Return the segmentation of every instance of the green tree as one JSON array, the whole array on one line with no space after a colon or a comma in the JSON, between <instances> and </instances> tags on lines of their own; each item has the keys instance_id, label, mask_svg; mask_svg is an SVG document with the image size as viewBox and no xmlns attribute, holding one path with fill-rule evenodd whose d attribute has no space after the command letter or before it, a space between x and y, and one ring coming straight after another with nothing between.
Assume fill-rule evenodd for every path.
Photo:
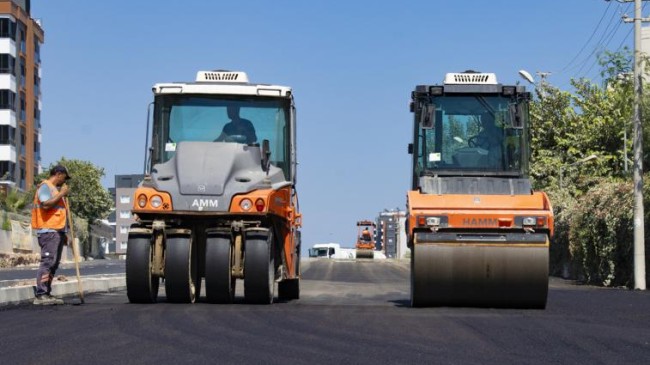
<instances>
[{"instance_id":1,"label":"green tree","mask_svg":"<svg viewBox=\"0 0 650 365\"><path fill-rule=\"evenodd\" d=\"M605 52L599 56L602 71L603 83L599 84L587 79L572 79L571 83L575 93L560 90L546 83L539 87L531 106L531 140L532 154L531 173L536 189L559 189L559 174L563 174L564 189L574 196L579 196L597 183L600 177L620 178L624 176L625 160L631 153L632 82L627 76L630 68L629 53L625 50L617 53ZM588 164L570 165L592 154L598 155L598 160L591 160ZM627 139L627 146L624 142L624 135Z\"/></svg>"},{"instance_id":2,"label":"green tree","mask_svg":"<svg viewBox=\"0 0 650 365\"><path fill-rule=\"evenodd\" d=\"M631 161L627 174L624 169L626 158L632 155L632 119L633 81L630 75L633 55L626 49L620 52L603 52L599 57L599 63L602 69L602 84L585 79L572 79L573 92L562 91L546 83L538 86L535 97L531 105L531 147L532 151L531 174L535 188L547 192L553 204L556 221L556 234L551 247L551 269L553 274L559 274L570 266L588 281L605 285L630 285L631 260L629 244L632 231L630 181ZM643 105L642 120L645 142L650 140L650 101L646 95ZM650 143L644 143L643 164L650 167ZM582 164L571 165L590 154L598 155L598 159ZM560 173L563 173L563 188L558 183Z\"/></svg>"}]
</instances>

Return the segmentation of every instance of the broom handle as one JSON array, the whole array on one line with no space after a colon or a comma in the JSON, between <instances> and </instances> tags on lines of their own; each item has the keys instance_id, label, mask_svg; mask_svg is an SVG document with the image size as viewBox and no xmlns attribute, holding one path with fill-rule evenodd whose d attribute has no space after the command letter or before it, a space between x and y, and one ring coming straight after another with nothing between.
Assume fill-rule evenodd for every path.
<instances>
[{"instance_id":1,"label":"broom handle","mask_svg":"<svg viewBox=\"0 0 650 365\"><path fill-rule=\"evenodd\" d=\"M81 281L79 265L79 255L76 244L75 240L73 220L69 204L69 198L66 198L65 202L66 210L66 215L67 215L70 234L72 249L73 253L76 272L77 282L78 291L80 299L83 304L84 298L82 286Z\"/></svg>"}]
</instances>

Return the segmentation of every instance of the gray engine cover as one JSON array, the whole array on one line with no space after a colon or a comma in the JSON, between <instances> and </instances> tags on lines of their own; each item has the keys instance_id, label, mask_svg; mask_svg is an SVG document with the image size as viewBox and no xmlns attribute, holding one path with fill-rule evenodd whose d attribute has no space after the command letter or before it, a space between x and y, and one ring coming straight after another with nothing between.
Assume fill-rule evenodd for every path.
<instances>
[{"instance_id":1,"label":"gray engine cover","mask_svg":"<svg viewBox=\"0 0 650 365\"><path fill-rule=\"evenodd\" d=\"M281 169L271 165L268 176L261 166L261 154L260 147L228 142L179 142L176 147L176 153L171 159L164 163L154 165L152 169L152 186L158 190L170 193L174 210L227 212L233 195L250 192L259 189L279 188L290 184L285 177Z\"/></svg>"}]
</instances>

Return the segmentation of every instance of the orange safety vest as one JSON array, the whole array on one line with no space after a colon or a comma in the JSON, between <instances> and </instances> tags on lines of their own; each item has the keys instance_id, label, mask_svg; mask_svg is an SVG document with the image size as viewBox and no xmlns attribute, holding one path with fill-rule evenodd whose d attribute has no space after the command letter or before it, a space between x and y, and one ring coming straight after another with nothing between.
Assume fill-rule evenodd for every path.
<instances>
[{"instance_id":1,"label":"orange safety vest","mask_svg":"<svg viewBox=\"0 0 650 365\"><path fill-rule=\"evenodd\" d=\"M60 199L55 206L49 209L43 208L38 197L38 191L42 184L46 184L50 189L52 196L56 195L58 192L57 188L51 183L46 180L38 185L33 201L32 216L32 220L31 224L33 229L48 229L61 230L65 228L67 215L66 214L66 207L64 199Z\"/></svg>"}]
</instances>

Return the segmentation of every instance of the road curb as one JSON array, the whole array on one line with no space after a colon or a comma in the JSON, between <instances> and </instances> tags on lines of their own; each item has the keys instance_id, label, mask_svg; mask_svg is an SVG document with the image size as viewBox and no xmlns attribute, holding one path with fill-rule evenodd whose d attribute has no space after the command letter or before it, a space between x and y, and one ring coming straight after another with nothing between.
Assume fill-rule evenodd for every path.
<instances>
[{"instance_id":1,"label":"road curb","mask_svg":"<svg viewBox=\"0 0 650 365\"><path fill-rule=\"evenodd\" d=\"M119 275L117 276L94 276L82 277L82 286L84 294L102 292L108 292L118 290L126 289L126 282L125 275ZM35 298L33 285L20 286L0 288L0 306L12 305L31 302ZM59 297L63 297L78 296L78 284L76 279L65 282L55 282L52 287L52 294Z\"/></svg>"}]
</instances>

